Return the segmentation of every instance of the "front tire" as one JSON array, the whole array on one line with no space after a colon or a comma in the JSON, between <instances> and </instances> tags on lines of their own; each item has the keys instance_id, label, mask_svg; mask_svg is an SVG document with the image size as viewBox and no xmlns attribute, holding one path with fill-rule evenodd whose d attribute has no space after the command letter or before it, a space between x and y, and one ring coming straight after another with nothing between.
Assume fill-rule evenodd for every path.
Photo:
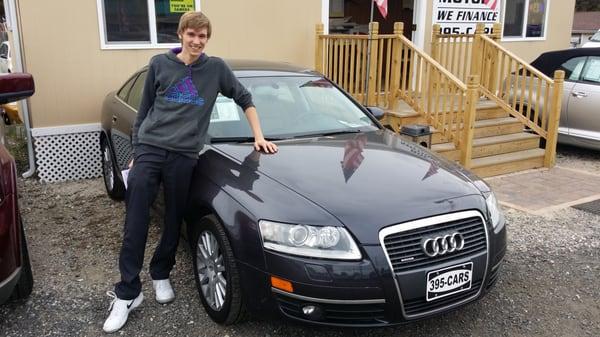
<instances>
[{"instance_id":1,"label":"front tire","mask_svg":"<svg viewBox=\"0 0 600 337\"><path fill-rule=\"evenodd\" d=\"M101 137L102 168L103 179L107 193L112 199L117 200L123 200L125 191L125 187L119 176L111 150L106 137Z\"/></svg>"},{"instance_id":2,"label":"front tire","mask_svg":"<svg viewBox=\"0 0 600 337\"><path fill-rule=\"evenodd\" d=\"M190 226L190 241L197 290L205 310L212 320L219 324L228 325L237 323L244 319L246 312L242 298L239 274L232 249L228 238L222 225L214 215L207 215Z\"/></svg>"}]
</instances>

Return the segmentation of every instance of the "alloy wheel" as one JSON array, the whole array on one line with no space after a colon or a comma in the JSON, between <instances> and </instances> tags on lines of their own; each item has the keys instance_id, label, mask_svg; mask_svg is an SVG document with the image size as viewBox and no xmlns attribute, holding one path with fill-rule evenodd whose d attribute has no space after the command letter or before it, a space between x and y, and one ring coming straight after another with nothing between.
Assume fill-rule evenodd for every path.
<instances>
[{"instance_id":1,"label":"alloy wheel","mask_svg":"<svg viewBox=\"0 0 600 337\"><path fill-rule=\"evenodd\" d=\"M213 233L209 231L203 231L199 236L196 248L196 262L198 277L204 298L213 310L220 311L223 307L226 300L227 290L226 270L223 258L219 244Z\"/></svg>"},{"instance_id":2,"label":"alloy wheel","mask_svg":"<svg viewBox=\"0 0 600 337\"><path fill-rule=\"evenodd\" d=\"M107 188L107 189L112 191L114 187L114 174L113 163L110 155L110 151L109 147L105 145L103 151L103 160L104 178Z\"/></svg>"}]
</instances>

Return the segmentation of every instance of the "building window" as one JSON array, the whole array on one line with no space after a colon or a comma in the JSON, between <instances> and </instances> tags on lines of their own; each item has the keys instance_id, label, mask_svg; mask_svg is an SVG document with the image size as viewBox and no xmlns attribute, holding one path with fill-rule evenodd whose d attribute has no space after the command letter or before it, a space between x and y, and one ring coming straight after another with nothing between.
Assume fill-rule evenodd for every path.
<instances>
[{"instance_id":1,"label":"building window","mask_svg":"<svg viewBox=\"0 0 600 337\"><path fill-rule=\"evenodd\" d=\"M510 39L544 39L546 34L545 30L547 17L549 0L506 0L504 9L503 18L504 25L503 28L503 37Z\"/></svg>"},{"instance_id":2,"label":"building window","mask_svg":"<svg viewBox=\"0 0 600 337\"><path fill-rule=\"evenodd\" d=\"M100 29L101 45L103 49L133 49L169 47L180 43L176 32L180 16L188 10L200 10L200 0L97 0Z\"/></svg>"}]
</instances>

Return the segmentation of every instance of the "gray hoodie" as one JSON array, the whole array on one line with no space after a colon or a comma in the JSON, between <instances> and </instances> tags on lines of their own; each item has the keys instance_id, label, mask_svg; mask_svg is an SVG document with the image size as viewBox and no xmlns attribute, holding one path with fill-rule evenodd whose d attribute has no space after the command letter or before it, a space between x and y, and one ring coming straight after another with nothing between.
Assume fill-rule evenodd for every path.
<instances>
[{"instance_id":1,"label":"gray hoodie","mask_svg":"<svg viewBox=\"0 0 600 337\"><path fill-rule=\"evenodd\" d=\"M140 107L132 131L132 141L134 148L139 144L146 144L181 153L193 157L197 157L204 144L212 110L218 93L233 99L244 111L249 107L254 106L251 95L237 79L231 70L222 59L203 54L193 63L187 66L175 56L182 50L177 48L163 54L154 56L150 61Z\"/></svg>"}]
</instances>

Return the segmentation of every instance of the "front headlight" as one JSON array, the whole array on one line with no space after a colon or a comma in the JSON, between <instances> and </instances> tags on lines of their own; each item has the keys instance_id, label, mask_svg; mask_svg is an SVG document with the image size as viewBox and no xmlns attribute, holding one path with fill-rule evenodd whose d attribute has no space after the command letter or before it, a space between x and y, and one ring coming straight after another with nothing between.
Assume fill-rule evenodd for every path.
<instances>
[{"instance_id":1,"label":"front headlight","mask_svg":"<svg viewBox=\"0 0 600 337\"><path fill-rule=\"evenodd\" d=\"M345 228L329 226L322 227L305 225L280 223L264 220L260 220L259 225L264 248L284 253L303 256L320 258L346 260L359 260L362 256L355 242Z\"/></svg>"},{"instance_id":2,"label":"front headlight","mask_svg":"<svg viewBox=\"0 0 600 337\"><path fill-rule=\"evenodd\" d=\"M502 213L498 205L497 199L496 198L493 192L489 192L485 199L488 211L488 215L492 224L493 228L495 228L500 224L502 217Z\"/></svg>"}]
</instances>

